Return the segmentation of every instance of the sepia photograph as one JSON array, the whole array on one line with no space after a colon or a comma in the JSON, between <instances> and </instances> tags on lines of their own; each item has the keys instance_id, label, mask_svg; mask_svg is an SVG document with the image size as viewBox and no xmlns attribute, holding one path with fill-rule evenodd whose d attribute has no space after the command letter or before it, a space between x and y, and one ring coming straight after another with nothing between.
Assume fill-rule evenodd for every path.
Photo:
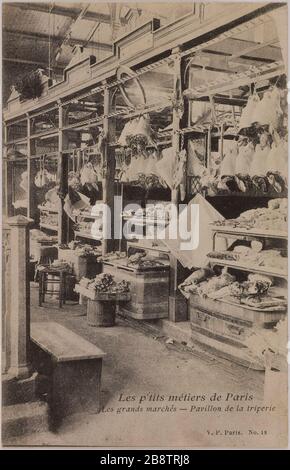
<instances>
[{"instance_id":1,"label":"sepia photograph","mask_svg":"<svg viewBox=\"0 0 290 470\"><path fill-rule=\"evenodd\" d=\"M125 464L134 469L134 460L118 462L109 449L288 449L288 282L288 6L287 2L220 1L198 2L192 1L94 2L3 1L1 5L2 31L2 310L1 331L2 403L1 414L2 448L86 448L107 449L100 464ZM147 463L188 464L181 455L165 455Z\"/></svg>"}]
</instances>

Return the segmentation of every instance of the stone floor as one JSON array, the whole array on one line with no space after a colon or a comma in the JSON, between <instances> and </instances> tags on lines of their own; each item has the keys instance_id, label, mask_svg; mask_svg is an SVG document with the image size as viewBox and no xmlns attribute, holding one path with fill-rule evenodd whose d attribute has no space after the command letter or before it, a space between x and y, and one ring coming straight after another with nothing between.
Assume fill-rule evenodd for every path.
<instances>
[{"instance_id":1,"label":"stone floor","mask_svg":"<svg viewBox=\"0 0 290 470\"><path fill-rule=\"evenodd\" d=\"M12 440L8 444L20 446L96 446L109 447L124 446L128 447L141 446L171 447L212 445L212 438L207 431L213 421L213 413L206 409L196 412L191 412L191 406L216 406L219 402L208 402L208 398L214 394L222 394L224 398L228 392L243 397L251 393L258 402L262 399L264 378L263 372L253 371L227 361L208 356L195 355L175 344L167 344L164 337L140 331L124 320L118 317L116 327L106 328L91 327L87 325L85 307L72 302L66 304L62 310L58 309L56 302L51 300L39 309L37 305L37 289L35 285L31 290L32 306L31 316L33 321L56 321L74 331L99 347L107 353L103 363L102 386L102 400L103 410L98 414L84 414L74 415L66 419L56 433L37 434ZM175 411L171 409L167 397L174 394L179 396L180 400L174 403ZM214 415L220 424L225 421L224 413L220 414L217 407ZM188 401L194 396L207 394L205 404L199 399ZM123 401L124 397L136 397L134 401ZM231 425L232 417L228 417L227 425ZM139 403L142 395L143 402Z\"/></svg>"}]
</instances>

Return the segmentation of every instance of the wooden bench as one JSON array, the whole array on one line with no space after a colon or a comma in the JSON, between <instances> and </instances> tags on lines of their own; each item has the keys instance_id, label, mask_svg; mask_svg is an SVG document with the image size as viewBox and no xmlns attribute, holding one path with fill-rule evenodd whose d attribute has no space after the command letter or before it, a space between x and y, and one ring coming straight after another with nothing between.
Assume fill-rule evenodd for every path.
<instances>
[{"instance_id":1,"label":"wooden bench","mask_svg":"<svg viewBox=\"0 0 290 470\"><path fill-rule=\"evenodd\" d=\"M48 392L48 399L52 413L53 423L58 424L64 416L83 411L100 412L100 390L101 382L102 360L105 354L102 350L70 330L55 322L31 322L32 360L35 368L41 375L48 376L50 385Z\"/></svg>"}]
</instances>

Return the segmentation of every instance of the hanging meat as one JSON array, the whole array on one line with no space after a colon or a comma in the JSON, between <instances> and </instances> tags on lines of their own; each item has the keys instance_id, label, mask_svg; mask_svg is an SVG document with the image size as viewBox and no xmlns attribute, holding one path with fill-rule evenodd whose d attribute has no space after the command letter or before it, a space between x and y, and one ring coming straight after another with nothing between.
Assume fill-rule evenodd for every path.
<instances>
[{"instance_id":1,"label":"hanging meat","mask_svg":"<svg viewBox=\"0 0 290 470\"><path fill-rule=\"evenodd\" d=\"M287 179L288 173L288 153L287 142L283 139L277 138L273 143L270 151L267 157L266 165L266 169L269 171L278 172Z\"/></svg>"},{"instance_id":2,"label":"hanging meat","mask_svg":"<svg viewBox=\"0 0 290 470\"><path fill-rule=\"evenodd\" d=\"M163 149L161 153L161 157L159 161L156 163L156 167L158 174L165 182L170 189L173 189L174 185L173 180L173 174L175 166L176 154L173 148L169 147L170 148Z\"/></svg>"},{"instance_id":3,"label":"hanging meat","mask_svg":"<svg viewBox=\"0 0 290 470\"><path fill-rule=\"evenodd\" d=\"M89 184L96 186L97 182L97 175L95 171L91 162L87 162L83 167L81 170L80 175L80 180L82 185Z\"/></svg>"},{"instance_id":4,"label":"hanging meat","mask_svg":"<svg viewBox=\"0 0 290 470\"><path fill-rule=\"evenodd\" d=\"M265 175L267 170L267 165L266 167L268 155L271 149L269 142L269 135L266 133L262 133L260 137L260 143L256 146L250 168L249 173L252 176L258 175L259 176Z\"/></svg>"},{"instance_id":5,"label":"hanging meat","mask_svg":"<svg viewBox=\"0 0 290 470\"><path fill-rule=\"evenodd\" d=\"M237 142L233 141L227 151L226 154L223 159L220 166L220 174L221 176L226 175L235 175L236 171L236 162L238 155L238 149Z\"/></svg>"},{"instance_id":6,"label":"hanging meat","mask_svg":"<svg viewBox=\"0 0 290 470\"><path fill-rule=\"evenodd\" d=\"M238 128L238 132L242 129L250 127L253 122L256 107L260 104L260 99L257 93L253 93L255 94L250 95L247 103L245 107L242 111Z\"/></svg>"},{"instance_id":7,"label":"hanging meat","mask_svg":"<svg viewBox=\"0 0 290 470\"><path fill-rule=\"evenodd\" d=\"M265 92L262 99L255 108L253 116L252 123L258 123L260 126L269 125L271 129L277 129L280 123L283 118L283 113L280 105L280 101L281 97L280 90L274 86Z\"/></svg>"},{"instance_id":8,"label":"hanging meat","mask_svg":"<svg viewBox=\"0 0 290 470\"><path fill-rule=\"evenodd\" d=\"M135 120L130 121L126 122L124 127L118 140L118 144L121 146L125 147L129 145L128 144L127 137L133 135L133 130L135 127L137 121Z\"/></svg>"},{"instance_id":9,"label":"hanging meat","mask_svg":"<svg viewBox=\"0 0 290 470\"><path fill-rule=\"evenodd\" d=\"M197 146L196 144L193 140L189 140L188 145L188 166L187 170L190 175L202 177L206 172L206 168L201 162L201 160L205 161L205 156L198 152Z\"/></svg>"},{"instance_id":10,"label":"hanging meat","mask_svg":"<svg viewBox=\"0 0 290 470\"><path fill-rule=\"evenodd\" d=\"M178 153L176 160L176 165L174 169L173 180L174 189L180 189L180 197L182 202L185 198L186 192L186 166L187 154L185 150L186 149L184 149L179 152Z\"/></svg>"},{"instance_id":11,"label":"hanging meat","mask_svg":"<svg viewBox=\"0 0 290 470\"><path fill-rule=\"evenodd\" d=\"M243 174L247 174L249 173L249 169L251 165L254 154L254 146L252 142L242 138L238 143L238 149L239 149L237 158L236 159L236 166L235 170L236 174L240 173Z\"/></svg>"},{"instance_id":12,"label":"hanging meat","mask_svg":"<svg viewBox=\"0 0 290 470\"><path fill-rule=\"evenodd\" d=\"M40 168L35 177L34 184L35 182L36 187L41 188L45 186L50 184L51 182L55 181L55 177L45 168L45 155L41 156L39 162Z\"/></svg>"}]
</instances>

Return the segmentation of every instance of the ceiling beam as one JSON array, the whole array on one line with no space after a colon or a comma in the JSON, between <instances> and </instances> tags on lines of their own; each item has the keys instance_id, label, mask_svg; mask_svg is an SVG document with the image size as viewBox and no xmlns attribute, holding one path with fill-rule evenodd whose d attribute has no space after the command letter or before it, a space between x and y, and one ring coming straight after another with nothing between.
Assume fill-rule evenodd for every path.
<instances>
[{"instance_id":1,"label":"ceiling beam","mask_svg":"<svg viewBox=\"0 0 290 470\"><path fill-rule=\"evenodd\" d=\"M268 58L255 56L241 55L239 54L235 60L237 63L238 59L242 59L250 61L257 62L270 63L275 62L276 59L272 58ZM235 59L232 59L233 55L230 53L221 51L217 51L208 49L204 49L203 51L204 53L214 55L227 57L228 58L228 62L230 62Z\"/></svg>"},{"instance_id":2,"label":"ceiling beam","mask_svg":"<svg viewBox=\"0 0 290 470\"><path fill-rule=\"evenodd\" d=\"M17 36L37 41L43 41L48 42L50 39L54 44L61 45L65 38L62 36L50 36L44 33L36 33L26 32L15 30L11 30L3 27L3 34L4 32L3 38L5 41L5 35ZM85 40L74 38L68 38L67 43L72 46L75 45L82 45L95 48L99 50L108 51L112 51L112 45L107 43L91 41L88 42Z\"/></svg>"},{"instance_id":3,"label":"ceiling beam","mask_svg":"<svg viewBox=\"0 0 290 470\"><path fill-rule=\"evenodd\" d=\"M48 68L48 64L45 62L35 60L20 59L22 58L3 57L2 60L6 62L18 64L29 65L37 65L46 69ZM56 70L62 73L65 67L65 64L63 67L59 65L56 67L54 67L54 71Z\"/></svg>"},{"instance_id":4,"label":"ceiling beam","mask_svg":"<svg viewBox=\"0 0 290 470\"><path fill-rule=\"evenodd\" d=\"M6 6L17 8L24 10L28 10L38 12L47 13L51 12L52 14L57 15L75 18L81 13L81 8L76 8L66 7L59 5L55 5L50 9L49 3L26 2L28 3L10 3ZM82 19L92 21L98 21L96 22L111 24L111 17L109 14L105 14L92 11L87 11ZM121 25L125 25L128 21L124 18L120 18Z\"/></svg>"}]
</instances>

